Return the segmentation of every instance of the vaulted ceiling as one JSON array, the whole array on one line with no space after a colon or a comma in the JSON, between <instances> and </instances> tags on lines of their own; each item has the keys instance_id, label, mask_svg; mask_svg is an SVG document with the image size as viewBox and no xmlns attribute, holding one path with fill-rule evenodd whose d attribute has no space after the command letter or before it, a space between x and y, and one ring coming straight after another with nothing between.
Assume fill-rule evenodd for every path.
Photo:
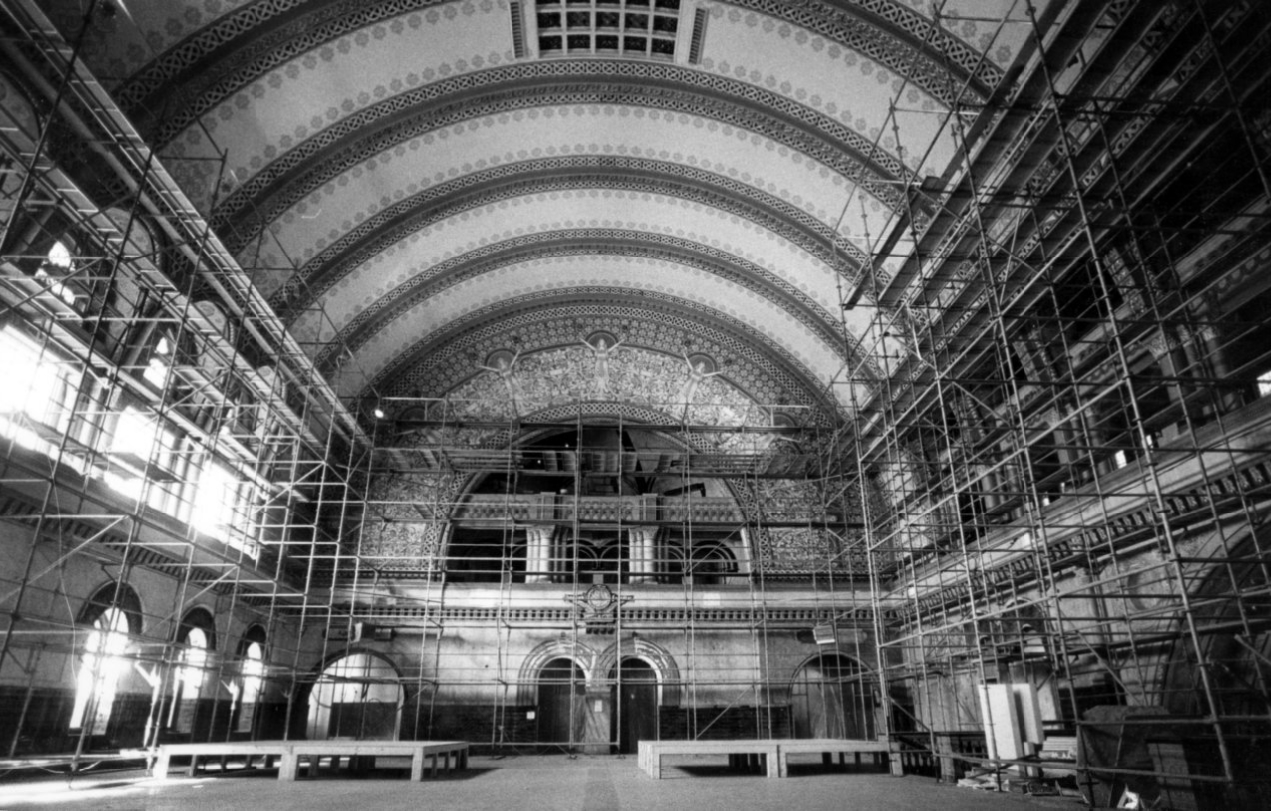
<instances>
[{"instance_id":1,"label":"vaulted ceiling","mask_svg":"<svg viewBox=\"0 0 1271 811\"><path fill-rule=\"evenodd\" d=\"M749 401L846 414L904 349L898 312L881 306L842 307L869 273L892 277L934 213L916 189L932 179L949 181L983 104L1014 78L1036 42L1026 3L1011 0L947 0L935 25L928 0L523 0L100 0L87 17L80 1L55 0L50 13L134 121L337 391L347 398L454 395L495 377L495 359L538 363L536 380L577 373L578 352L596 354L600 334L645 375L616 379L609 397L631 397L643 381L693 375L690 357L721 386ZM1041 27L1047 24L1046 4L1034 1Z\"/></svg>"}]
</instances>

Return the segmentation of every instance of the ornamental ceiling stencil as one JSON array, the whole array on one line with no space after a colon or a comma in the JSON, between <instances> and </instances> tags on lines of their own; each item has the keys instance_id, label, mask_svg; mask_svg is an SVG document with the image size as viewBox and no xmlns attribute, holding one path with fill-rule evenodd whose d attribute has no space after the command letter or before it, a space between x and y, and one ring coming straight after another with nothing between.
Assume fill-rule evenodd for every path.
<instances>
[{"instance_id":1,"label":"ornamental ceiling stencil","mask_svg":"<svg viewBox=\"0 0 1271 811\"><path fill-rule=\"evenodd\" d=\"M550 219L543 223L544 216L572 210L574 194L557 201L541 198L493 209L488 216L450 223L421 232L418 239L431 254L419 257L420 250L401 249L374 257L341 280L325 295L323 314L309 312L294 321L296 331L313 340L318 323L339 330L366 308L384 309L379 302L387 296L397 297L397 290L415 288L414 279L458 256L470 256L482 246L518 240L518 234L554 234L560 231L628 235L635 246L655 248L670 241L688 253L696 244L698 255L714 250L739 259L708 265L694 261L692 276L709 267L713 278L752 287L760 283L798 301L801 308L809 308L833 330L835 275L831 267L809 261L807 255L790 246L782 246L787 269L769 259L768 270L747 258L763 248L763 233L736 228L737 223L711 210L688 205L680 207L681 226L662 235L652 234L654 209L665 210L663 202L616 195L609 199L581 196L601 214L612 213L615 217L582 222ZM451 280L472 276L476 269L458 266L448 274L450 278L432 282L435 289L455 283ZM619 252L596 248L596 262L609 265ZM487 219L498 219L508 230L494 233L485 232ZM851 313L850 318L862 329L869 323L862 313ZM615 218L624 213L636 215L637 219L623 222ZM490 291L478 287L471 294L485 296ZM668 251L638 251L652 257ZM688 283L696 286L702 279L693 277ZM662 284L676 284L675 278L667 278Z\"/></svg>"},{"instance_id":2,"label":"ornamental ceiling stencil","mask_svg":"<svg viewBox=\"0 0 1271 811\"><path fill-rule=\"evenodd\" d=\"M550 261L564 257L623 257L638 261L661 261L698 268L740 286L754 290L768 300L783 301L787 312L832 345L850 345L851 337L824 307L770 272L711 247L670 236L656 243L633 231L614 229L578 229L548 232L509 239L442 261L419 273L340 324L304 314L296 321L293 331L317 348L314 358L323 370L343 350L355 350L380 328L382 322L396 317L425 302L441 289L486 273L506 275L505 269L527 262Z\"/></svg>"},{"instance_id":3,"label":"ornamental ceiling stencil","mask_svg":"<svg viewBox=\"0 0 1271 811\"><path fill-rule=\"evenodd\" d=\"M494 165L420 191L416 183L410 184L412 195L394 194L395 203L379 210L374 203L354 226L330 231L331 243L320 237L303 254L304 262L293 272L279 271L285 279L270 301L285 321L353 269L379 254L396 250L398 241L414 238L415 233L436 223L451 211L469 212L523 196L579 189L620 190L696 201L765 228L826 263L845 262L836 269L840 272L858 271L866 256L856 245L817 220L824 218L825 211L807 212L766 191L748 184L750 174L737 178L716 174L705 168L666 161L619 156L579 154L540 159L508 165ZM301 203L281 221L288 226L297 219L316 220L321 214L320 199ZM279 266L280 258L266 247L256 264L262 268Z\"/></svg>"},{"instance_id":4,"label":"ornamental ceiling stencil","mask_svg":"<svg viewBox=\"0 0 1271 811\"><path fill-rule=\"evenodd\" d=\"M917 294L874 300L902 270L942 204L924 190L976 144L978 111L1010 97L1015 68L1031 56L1029 19L1017 0L659 0L622 4L608 0L104 0L94 21L82 28L85 59L114 94L319 369L351 403L374 394L485 397L519 412L564 407L563 399L620 400L645 410L658 398L684 401L662 418L688 418L701 397L726 421L724 402L787 403L840 419L871 399L894 370L904 386L912 355L907 338ZM603 28L619 6L646 7L662 31L654 48L606 47ZM595 11L585 54L560 38L565 9ZM82 9L72 0L51 0L50 11L72 41L81 31Z\"/></svg>"}]
</instances>

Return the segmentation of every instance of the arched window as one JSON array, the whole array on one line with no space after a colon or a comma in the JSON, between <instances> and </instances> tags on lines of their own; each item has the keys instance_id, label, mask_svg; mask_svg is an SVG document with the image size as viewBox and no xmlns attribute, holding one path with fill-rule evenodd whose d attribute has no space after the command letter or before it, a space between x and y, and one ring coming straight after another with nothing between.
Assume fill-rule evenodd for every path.
<instances>
[{"instance_id":1,"label":"arched window","mask_svg":"<svg viewBox=\"0 0 1271 811\"><path fill-rule=\"evenodd\" d=\"M202 687L210 642L207 632L200 628L190 628L181 643L185 646L182 656L182 662L180 679L183 685L189 688L192 692L196 692Z\"/></svg>"},{"instance_id":2,"label":"arched window","mask_svg":"<svg viewBox=\"0 0 1271 811\"><path fill-rule=\"evenodd\" d=\"M209 301L200 301L193 304L191 316L196 317L203 322L200 336L197 341L197 356L198 362L203 371L213 379L219 379L219 374L229 367L230 359L226 347L222 346L214 337L218 337L231 347L236 344L237 330L217 303Z\"/></svg>"},{"instance_id":3,"label":"arched window","mask_svg":"<svg viewBox=\"0 0 1271 811\"><path fill-rule=\"evenodd\" d=\"M600 575L600 582L614 584L624 581L628 568L625 553L626 545L620 541L615 540L599 548L595 566Z\"/></svg>"},{"instance_id":4,"label":"arched window","mask_svg":"<svg viewBox=\"0 0 1271 811\"><path fill-rule=\"evenodd\" d=\"M178 630L178 645L175 666L173 697L169 712L168 725L179 731L194 732L198 716L198 705L207 677L211 653L215 647L215 630L213 616L203 608L196 608L187 613Z\"/></svg>"},{"instance_id":5,"label":"arched window","mask_svg":"<svg viewBox=\"0 0 1271 811\"><path fill-rule=\"evenodd\" d=\"M598 583L603 582L604 569L599 557L597 549L589 542L580 540L577 545L576 550L577 570L580 583Z\"/></svg>"},{"instance_id":6,"label":"arched window","mask_svg":"<svg viewBox=\"0 0 1271 811\"><path fill-rule=\"evenodd\" d=\"M665 558L657 563L660 570L659 582L667 584L683 584L687 568L683 548L678 541L668 542L662 553Z\"/></svg>"},{"instance_id":7,"label":"arched window","mask_svg":"<svg viewBox=\"0 0 1271 811\"><path fill-rule=\"evenodd\" d=\"M113 465L103 473L103 481L117 492L134 499L141 499L147 471L151 471L146 499L150 507L169 514L177 514L180 506L176 468L180 460L178 435L147 410L127 403L116 419L108 442Z\"/></svg>"},{"instance_id":8,"label":"arched window","mask_svg":"<svg viewBox=\"0 0 1271 811\"><path fill-rule=\"evenodd\" d=\"M139 279L159 273L159 258L156 235L139 209L112 208L103 212L120 235L128 235L119 241L110 240L105 252L112 257L118 256L120 260L109 277L110 288L100 291L104 306L98 334L102 350L109 355L115 355L126 342L140 340L154 323L136 316L151 314L141 312L151 301L148 293L144 291Z\"/></svg>"},{"instance_id":9,"label":"arched window","mask_svg":"<svg viewBox=\"0 0 1271 811\"><path fill-rule=\"evenodd\" d=\"M242 679L242 693L244 703L255 703L263 686L265 673L264 648L262 642L250 641L245 648L241 667Z\"/></svg>"},{"instance_id":10,"label":"arched window","mask_svg":"<svg viewBox=\"0 0 1271 811\"><path fill-rule=\"evenodd\" d=\"M718 585L726 583L729 575L736 574L738 569L736 560L731 550L724 543L713 542L702 544L695 544L692 549L692 564L693 582L697 585Z\"/></svg>"},{"instance_id":11,"label":"arched window","mask_svg":"<svg viewBox=\"0 0 1271 811\"><path fill-rule=\"evenodd\" d=\"M265 658L265 630L257 625L250 627L239 644L240 670L240 681L236 695L237 711L236 729L240 732L251 732L253 728L257 705L261 700L267 672Z\"/></svg>"},{"instance_id":12,"label":"arched window","mask_svg":"<svg viewBox=\"0 0 1271 811\"><path fill-rule=\"evenodd\" d=\"M0 356L3 360L4 385L0 386L0 435L28 449L52 456L58 452L59 443L49 438L50 433L61 435L69 429L77 395L72 363L51 345L36 340L11 323L0 328Z\"/></svg>"},{"instance_id":13,"label":"arched window","mask_svg":"<svg viewBox=\"0 0 1271 811\"><path fill-rule=\"evenodd\" d=\"M251 483L224 463L214 458L207 458L201 467L194 495L190 523L195 529L253 557L257 554L257 544L251 529L253 522L250 517L254 489Z\"/></svg>"},{"instance_id":14,"label":"arched window","mask_svg":"<svg viewBox=\"0 0 1271 811\"><path fill-rule=\"evenodd\" d=\"M64 240L56 240L50 248L45 259L36 271L35 276L58 298L78 312L83 312L85 299L67 279L76 271L70 248Z\"/></svg>"},{"instance_id":15,"label":"arched window","mask_svg":"<svg viewBox=\"0 0 1271 811\"><path fill-rule=\"evenodd\" d=\"M146 359L143 374L144 379L161 391L167 388L175 358L176 344L175 338L170 330L165 329L156 334Z\"/></svg>"},{"instance_id":16,"label":"arched window","mask_svg":"<svg viewBox=\"0 0 1271 811\"><path fill-rule=\"evenodd\" d=\"M87 627L82 656L77 674L75 703L72 709L70 727L91 735L104 733L111 714L120 677L130 668L126 655L131 636L141 633L140 604L131 588L111 583L99 588L90 599L81 615L80 622Z\"/></svg>"}]
</instances>

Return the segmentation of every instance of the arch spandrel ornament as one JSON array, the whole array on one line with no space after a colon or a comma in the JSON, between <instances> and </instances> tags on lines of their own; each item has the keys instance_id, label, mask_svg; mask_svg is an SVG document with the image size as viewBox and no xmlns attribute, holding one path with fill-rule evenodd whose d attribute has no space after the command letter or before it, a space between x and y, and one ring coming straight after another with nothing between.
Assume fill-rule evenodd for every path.
<instances>
[{"instance_id":1,"label":"arch spandrel ornament","mask_svg":"<svg viewBox=\"0 0 1271 811\"><path fill-rule=\"evenodd\" d=\"M692 424L740 425L755 419L759 412L753 400L727 380L713 359L699 353L687 370L685 360L642 348L606 344L604 363L607 374L597 374L599 348L578 344L524 354L511 363L512 354L505 349L490 355L505 365L475 364L473 370L479 372L447 395L458 420L507 420L547 409L582 402L611 402L637 405L679 417ZM766 437L750 437L747 441L767 443Z\"/></svg>"},{"instance_id":2,"label":"arch spandrel ornament","mask_svg":"<svg viewBox=\"0 0 1271 811\"><path fill-rule=\"evenodd\" d=\"M609 674L616 672L621 661L630 658L638 658L648 663L656 673L660 690L660 705L665 706L679 706L681 699L681 674L675 659L665 648L643 637L631 636L616 640L599 654L596 664L596 678L609 680Z\"/></svg>"},{"instance_id":3,"label":"arch spandrel ornament","mask_svg":"<svg viewBox=\"0 0 1271 811\"><path fill-rule=\"evenodd\" d=\"M571 639L560 638L543 642L528 652L518 671L517 682L517 705L522 706L532 706L538 703L539 675L545 665L554 660L562 658L571 660L583 673L586 680L589 684L598 672L598 651L584 642Z\"/></svg>"}]
</instances>

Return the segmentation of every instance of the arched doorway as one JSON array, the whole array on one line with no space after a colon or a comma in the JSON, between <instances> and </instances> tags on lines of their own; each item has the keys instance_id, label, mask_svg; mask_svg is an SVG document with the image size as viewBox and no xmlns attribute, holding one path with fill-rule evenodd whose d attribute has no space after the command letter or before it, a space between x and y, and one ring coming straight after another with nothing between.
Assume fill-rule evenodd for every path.
<instances>
[{"instance_id":1,"label":"arched doorway","mask_svg":"<svg viewBox=\"0 0 1271 811\"><path fill-rule=\"evenodd\" d=\"M1258 619L1256 596L1267 592L1269 580L1262 550L1269 544L1266 537L1251 535L1231 545L1231 552L1219 552L1226 561L1213 565L1192 592L1194 623L1213 630L1200 637L1201 647L1197 651L1188 635L1179 630L1166 667L1164 683L1164 704L1175 715L1200 716L1212 713L1230 716L1267 714L1271 693L1271 633ZM1162 607L1172 604L1175 597L1157 598L1156 604ZM1182 611L1177 613L1177 628L1185 628ZM1140 598L1140 606L1149 607L1153 604ZM1201 667L1208 665L1208 674L1201 674Z\"/></svg>"},{"instance_id":2,"label":"arched doorway","mask_svg":"<svg viewBox=\"0 0 1271 811\"><path fill-rule=\"evenodd\" d=\"M538 740L543 744L568 747L583 741L585 676L581 668L569 657L557 657L545 663L539 673L538 682Z\"/></svg>"},{"instance_id":3,"label":"arched doorway","mask_svg":"<svg viewBox=\"0 0 1271 811\"><path fill-rule=\"evenodd\" d=\"M337 659L325 667L314 686L310 698L307 737L313 741L335 738L352 738L362 740L392 740L397 738L404 695L399 676L391 663L373 654L358 652Z\"/></svg>"},{"instance_id":4,"label":"arched doorway","mask_svg":"<svg viewBox=\"0 0 1271 811\"><path fill-rule=\"evenodd\" d=\"M658 679L656 671L650 664L639 658L627 657L610 674L613 684L611 695L611 738L620 754L636 753L639 740L656 740L658 736Z\"/></svg>"},{"instance_id":5,"label":"arched doorway","mask_svg":"<svg viewBox=\"0 0 1271 811\"><path fill-rule=\"evenodd\" d=\"M874 703L871 691L866 690L859 664L847 656L833 653L817 655L805 662L796 672L791 685L791 712L795 738L873 739L875 735L874 722Z\"/></svg>"}]
</instances>

